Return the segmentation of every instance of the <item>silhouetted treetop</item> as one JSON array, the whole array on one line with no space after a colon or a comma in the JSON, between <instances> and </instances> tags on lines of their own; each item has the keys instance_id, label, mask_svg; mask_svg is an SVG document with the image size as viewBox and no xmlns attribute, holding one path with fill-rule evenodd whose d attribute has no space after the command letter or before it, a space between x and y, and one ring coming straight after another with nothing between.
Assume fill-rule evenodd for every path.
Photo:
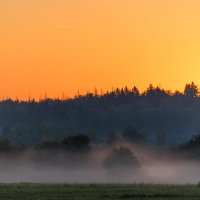
<instances>
[{"instance_id":1,"label":"silhouetted treetop","mask_svg":"<svg viewBox=\"0 0 200 200\"><path fill-rule=\"evenodd\" d=\"M194 84L194 82L187 84L186 85L184 91L184 95L186 95L188 97L192 98L196 98L198 95L198 86Z\"/></svg>"}]
</instances>

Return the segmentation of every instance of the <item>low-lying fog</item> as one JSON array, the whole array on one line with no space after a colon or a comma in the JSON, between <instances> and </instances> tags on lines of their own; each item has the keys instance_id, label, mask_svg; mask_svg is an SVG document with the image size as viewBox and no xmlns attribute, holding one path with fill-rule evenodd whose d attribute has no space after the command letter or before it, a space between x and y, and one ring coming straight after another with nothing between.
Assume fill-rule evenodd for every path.
<instances>
[{"instance_id":1,"label":"low-lying fog","mask_svg":"<svg viewBox=\"0 0 200 200\"><path fill-rule=\"evenodd\" d=\"M109 154L112 158L111 149L101 150L101 149L88 153L79 154L75 153L71 154L63 152L56 152L52 151L48 152L36 151L32 151L17 153L0 154L0 182L3 183L29 182L40 183L159 183L188 184L188 183L195 184L200 181L200 175L199 171L200 167L200 163L196 161L188 160L181 156L180 155L164 151L161 151L149 149L129 147L134 154L138 161L140 166L139 167L133 164L128 166L118 164L118 162L114 161L113 165L105 165L105 160L108 160Z\"/></svg>"}]
</instances>

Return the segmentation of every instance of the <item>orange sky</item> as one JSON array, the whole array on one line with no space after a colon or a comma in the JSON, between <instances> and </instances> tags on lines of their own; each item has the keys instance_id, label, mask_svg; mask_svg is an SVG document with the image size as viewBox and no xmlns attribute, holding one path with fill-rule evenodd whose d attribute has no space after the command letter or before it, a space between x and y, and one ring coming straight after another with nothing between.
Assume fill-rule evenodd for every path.
<instances>
[{"instance_id":1,"label":"orange sky","mask_svg":"<svg viewBox=\"0 0 200 200\"><path fill-rule=\"evenodd\" d=\"M186 82L195 81L198 85L200 81L200 0L194 0L0 0L0 97L8 97L24 99L30 95L37 98L46 92L49 97L61 96L63 92L70 97L78 90L82 93L97 88L105 90L117 86L121 87L127 85L131 87L136 84L143 91L149 84L160 85L167 89L178 89L182 90Z\"/></svg>"}]
</instances>

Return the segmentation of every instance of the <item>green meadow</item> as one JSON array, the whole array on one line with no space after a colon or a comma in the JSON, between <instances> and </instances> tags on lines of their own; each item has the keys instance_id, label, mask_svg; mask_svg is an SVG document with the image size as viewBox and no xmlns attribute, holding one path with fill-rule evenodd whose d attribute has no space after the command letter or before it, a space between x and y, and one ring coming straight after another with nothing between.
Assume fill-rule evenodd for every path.
<instances>
[{"instance_id":1,"label":"green meadow","mask_svg":"<svg viewBox=\"0 0 200 200\"><path fill-rule=\"evenodd\" d=\"M182 199L193 200L200 199L200 188L196 185L171 185L135 184L98 184L27 184L24 183L20 184L0 184L0 199L5 200L124 200L138 199L153 200L170 199L177 200Z\"/></svg>"}]
</instances>

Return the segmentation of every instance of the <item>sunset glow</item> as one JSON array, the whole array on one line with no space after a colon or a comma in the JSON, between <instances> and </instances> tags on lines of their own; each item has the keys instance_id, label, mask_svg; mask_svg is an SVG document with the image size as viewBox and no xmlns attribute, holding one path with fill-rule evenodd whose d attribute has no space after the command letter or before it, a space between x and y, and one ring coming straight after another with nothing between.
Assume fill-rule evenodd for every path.
<instances>
[{"instance_id":1,"label":"sunset glow","mask_svg":"<svg viewBox=\"0 0 200 200\"><path fill-rule=\"evenodd\" d=\"M140 90L144 90L149 84L160 85L164 88L173 90L177 89L183 90L185 83L193 81L198 85L200 81L200 1L194 0L82 0L0 0L0 98L6 97L26 99L30 96L38 98L46 93L49 97L61 97L63 93L68 96L72 96L79 90L82 94L95 88L109 90L113 87L138 86Z\"/></svg>"}]
</instances>

